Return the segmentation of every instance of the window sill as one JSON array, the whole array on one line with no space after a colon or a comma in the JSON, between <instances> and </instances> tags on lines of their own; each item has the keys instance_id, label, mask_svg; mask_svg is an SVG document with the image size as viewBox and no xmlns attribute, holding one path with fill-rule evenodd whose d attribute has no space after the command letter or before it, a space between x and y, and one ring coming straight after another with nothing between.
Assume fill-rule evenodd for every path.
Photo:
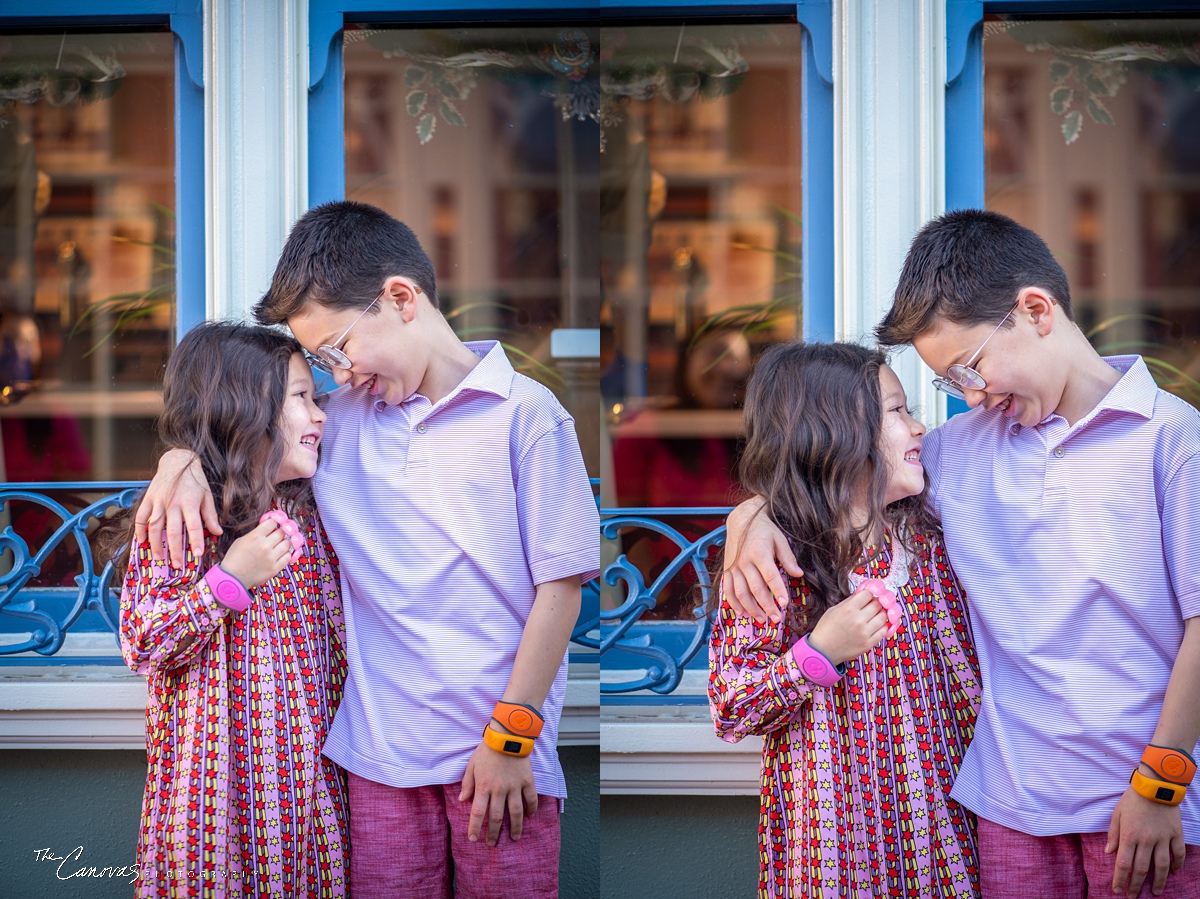
<instances>
[{"instance_id":1,"label":"window sill","mask_svg":"<svg viewBox=\"0 0 1200 899\"><path fill-rule=\"evenodd\" d=\"M145 678L118 666L60 666L56 667L0 668L0 749L145 749ZM599 692L598 665L578 662L570 666L558 746L598 745L599 739L598 696Z\"/></svg>"},{"instance_id":2,"label":"window sill","mask_svg":"<svg viewBox=\"0 0 1200 899\"><path fill-rule=\"evenodd\" d=\"M601 709L600 794L655 795L757 795L760 790L762 739L754 736L735 744L717 738L707 703L707 670L687 670L678 689L666 697L644 691L610 698Z\"/></svg>"}]
</instances>

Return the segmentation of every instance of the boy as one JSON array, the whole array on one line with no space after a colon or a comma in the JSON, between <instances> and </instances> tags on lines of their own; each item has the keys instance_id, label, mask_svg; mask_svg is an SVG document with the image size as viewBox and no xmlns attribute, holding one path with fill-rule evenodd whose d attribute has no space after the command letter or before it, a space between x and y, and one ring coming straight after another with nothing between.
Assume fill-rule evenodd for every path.
<instances>
[{"instance_id":1,"label":"boy","mask_svg":"<svg viewBox=\"0 0 1200 899\"><path fill-rule=\"evenodd\" d=\"M1104 887L1136 897L1151 870L1154 895L1200 896L1200 802L1192 795L1167 805L1185 791L1200 730L1200 552L1194 516L1200 491L1200 412L1156 387L1140 357L1100 358L1074 323L1066 277L1038 235L997 213L965 209L947 214L923 227L908 253L892 307L875 332L881 345L911 344L939 377L934 383L974 407L928 434L921 455L952 563L966 589L985 688L980 717L952 795L978 816L983 897L1097 896ZM800 572L781 532L756 513L761 503L753 498L731 515L725 591L745 614L777 616L772 596L787 596L772 555L793 575Z\"/></svg>"},{"instance_id":2,"label":"boy","mask_svg":"<svg viewBox=\"0 0 1200 899\"><path fill-rule=\"evenodd\" d=\"M351 888L354 895L434 897L461 895L557 896L558 812L566 789L555 746L567 672L566 647L580 607L580 586L598 572L598 517L571 419L546 388L514 372L498 343L461 343L439 311L433 266L408 227L375 207L338 201L307 211L289 234L269 290L253 311L260 324L287 323L315 366L331 373L341 389L330 396L320 465L313 484L323 522L339 557L348 632L349 679L323 752L349 771L352 830ZM171 509L170 554L180 547L179 517L187 517L190 540L204 498L185 477L175 499L168 497L187 456L160 471L137 515L139 531ZM499 840L506 811L510 840Z\"/></svg>"}]
</instances>

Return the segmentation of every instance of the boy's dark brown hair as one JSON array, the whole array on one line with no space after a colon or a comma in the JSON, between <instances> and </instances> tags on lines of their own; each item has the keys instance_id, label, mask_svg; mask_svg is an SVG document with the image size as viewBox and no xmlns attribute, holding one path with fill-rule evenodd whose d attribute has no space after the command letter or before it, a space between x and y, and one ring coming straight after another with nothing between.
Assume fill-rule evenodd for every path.
<instances>
[{"instance_id":1,"label":"boy's dark brown hair","mask_svg":"<svg viewBox=\"0 0 1200 899\"><path fill-rule=\"evenodd\" d=\"M952 210L926 224L914 239L909 250L895 292L893 305L874 332L880 346L906 345L944 320L966 327L984 323L998 324L1012 309L1022 288L1034 286L1043 288L1053 297L1069 320L1074 320L1067 277L1043 240L1035 233L1000 213L978 209Z\"/></svg>"},{"instance_id":2,"label":"boy's dark brown hair","mask_svg":"<svg viewBox=\"0 0 1200 899\"><path fill-rule=\"evenodd\" d=\"M883 352L853 344L794 343L774 345L759 359L748 386L745 407L746 444L738 470L742 487L766 500L763 510L785 533L804 573L810 591L804 609L796 609L792 624L798 635L809 632L824 612L850 594L847 574L859 564L868 538L889 529L894 540L906 540L911 532L932 533L938 525L925 500L925 492L885 506L889 468L879 449L883 413L879 371L886 362ZM867 521L852 521L853 510L866 507Z\"/></svg>"},{"instance_id":3,"label":"boy's dark brown hair","mask_svg":"<svg viewBox=\"0 0 1200 899\"><path fill-rule=\"evenodd\" d=\"M253 308L255 319L262 325L282 324L313 302L332 310L363 309L378 295L388 277L399 275L408 277L419 286L435 308L439 308L434 268L411 228L375 206L349 201L336 201L314 207L301 216L291 230L276 267L269 290Z\"/></svg>"},{"instance_id":4,"label":"boy's dark brown hair","mask_svg":"<svg viewBox=\"0 0 1200 899\"><path fill-rule=\"evenodd\" d=\"M277 484L274 479L286 454L285 435L280 428L280 414L286 399L291 356L302 351L298 342L282 331L235 322L208 321L191 328L171 353L164 377L163 405L157 421L158 441L166 448L184 448L195 452L200 461L224 532L217 540L216 551L218 559L234 540L258 526L260 517L279 495L292 517L313 511L310 481L304 478ZM127 511L127 525L121 517L112 523L113 540L104 542L109 558L128 550L133 533L133 509ZM199 561L204 551L191 547Z\"/></svg>"}]
</instances>

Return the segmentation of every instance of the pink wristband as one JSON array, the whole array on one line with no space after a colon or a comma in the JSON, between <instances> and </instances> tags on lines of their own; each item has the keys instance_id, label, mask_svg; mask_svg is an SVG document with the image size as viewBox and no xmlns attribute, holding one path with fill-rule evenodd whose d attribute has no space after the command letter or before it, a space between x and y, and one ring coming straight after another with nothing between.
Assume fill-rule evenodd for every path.
<instances>
[{"instance_id":1,"label":"pink wristband","mask_svg":"<svg viewBox=\"0 0 1200 899\"><path fill-rule=\"evenodd\" d=\"M820 686L829 687L837 683L845 672L845 664L836 666L822 653L809 645L806 636L791 647L792 655L806 679Z\"/></svg>"},{"instance_id":2,"label":"pink wristband","mask_svg":"<svg viewBox=\"0 0 1200 899\"><path fill-rule=\"evenodd\" d=\"M217 600L225 606L236 612L241 612L247 609L251 601L251 597L245 586L237 578L225 571L219 565L215 565L204 574L204 579Z\"/></svg>"}]
</instances>

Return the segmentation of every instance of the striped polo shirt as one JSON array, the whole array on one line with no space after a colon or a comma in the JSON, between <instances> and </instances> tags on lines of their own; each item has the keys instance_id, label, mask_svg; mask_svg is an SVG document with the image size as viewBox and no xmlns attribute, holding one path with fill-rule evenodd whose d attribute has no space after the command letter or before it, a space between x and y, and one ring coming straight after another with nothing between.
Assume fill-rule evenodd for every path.
<instances>
[{"instance_id":1,"label":"striped polo shirt","mask_svg":"<svg viewBox=\"0 0 1200 899\"><path fill-rule=\"evenodd\" d=\"M1036 836L1108 830L1113 810L1156 726L1186 619L1200 614L1200 412L1157 387L1140 356L1106 358L1123 376L1090 414L1072 426L1055 413L1033 428L980 408L955 417L926 436L922 454L953 566L966 589L984 685L979 723L951 795L986 820ZM1185 842L1200 845L1200 797L1190 791L1181 806Z\"/></svg>"},{"instance_id":2,"label":"striped polo shirt","mask_svg":"<svg viewBox=\"0 0 1200 899\"><path fill-rule=\"evenodd\" d=\"M599 518L571 418L547 388L514 372L500 345L489 342L466 344L482 359L454 391L435 404L417 393L397 405L388 405L362 390L341 389L330 398L321 462L313 485L324 524L338 554L348 634L348 676L344 696L323 753L360 777L399 788L460 781L493 709L506 687L538 584L570 576L594 577L599 567ZM568 668L565 654L542 711L547 722L530 759L538 793L563 798L567 793L555 746Z\"/></svg>"}]
</instances>

